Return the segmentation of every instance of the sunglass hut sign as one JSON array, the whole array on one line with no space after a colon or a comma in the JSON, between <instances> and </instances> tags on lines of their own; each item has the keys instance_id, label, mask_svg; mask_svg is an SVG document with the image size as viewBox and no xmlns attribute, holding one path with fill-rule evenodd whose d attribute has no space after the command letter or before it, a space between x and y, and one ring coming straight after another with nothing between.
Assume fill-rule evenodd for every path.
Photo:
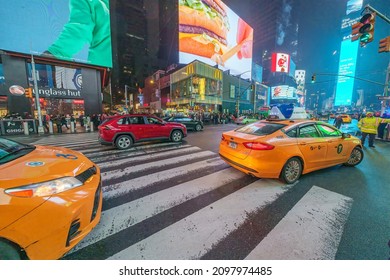
<instances>
[{"instance_id":1,"label":"sunglass hut sign","mask_svg":"<svg viewBox=\"0 0 390 280\"><path fill-rule=\"evenodd\" d=\"M79 90L66 89L46 88L39 88L38 91L40 97L49 98L65 98L69 99L74 98L81 98L81 91Z\"/></svg>"}]
</instances>

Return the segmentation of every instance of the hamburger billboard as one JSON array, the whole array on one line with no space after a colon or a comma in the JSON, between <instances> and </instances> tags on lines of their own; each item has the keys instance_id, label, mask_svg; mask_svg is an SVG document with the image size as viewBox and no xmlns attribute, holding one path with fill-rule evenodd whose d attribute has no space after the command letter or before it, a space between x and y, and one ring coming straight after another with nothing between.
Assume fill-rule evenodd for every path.
<instances>
[{"instance_id":1,"label":"hamburger billboard","mask_svg":"<svg viewBox=\"0 0 390 280\"><path fill-rule=\"evenodd\" d=\"M179 0L179 63L186 64L191 63L194 59L213 65L218 64L222 70L230 70L232 75L238 75L242 74L242 78L251 78L253 37L253 29L245 21L240 18L220 0Z\"/></svg>"},{"instance_id":2,"label":"hamburger billboard","mask_svg":"<svg viewBox=\"0 0 390 280\"><path fill-rule=\"evenodd\" d=\"M58 59L77 62L106 67L112 67L111 38L109 4L109 0L36 0L32 1L20 0L14 0L10 1L1 1L0 18L0 28L1 32L0 41L0 50L51 57Z\"/></svg>"}]
</instances>

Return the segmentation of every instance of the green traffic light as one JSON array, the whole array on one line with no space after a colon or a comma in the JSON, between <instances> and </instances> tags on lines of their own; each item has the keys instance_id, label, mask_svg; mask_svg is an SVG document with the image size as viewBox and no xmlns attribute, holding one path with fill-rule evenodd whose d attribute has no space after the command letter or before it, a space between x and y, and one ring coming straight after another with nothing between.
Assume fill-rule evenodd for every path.
<instances>
[{"instance_id":1,"label":"green traffic light","mask_svg":"<svg viewBox=\"0 0 390 280\"><path fill-rule=\"evenodd\" d=\"M364 33L366 34L362 34L360 38L360 42L364 43L368 43L372 37L372 35L368 33Z\"/></svg>"}]
</instances>

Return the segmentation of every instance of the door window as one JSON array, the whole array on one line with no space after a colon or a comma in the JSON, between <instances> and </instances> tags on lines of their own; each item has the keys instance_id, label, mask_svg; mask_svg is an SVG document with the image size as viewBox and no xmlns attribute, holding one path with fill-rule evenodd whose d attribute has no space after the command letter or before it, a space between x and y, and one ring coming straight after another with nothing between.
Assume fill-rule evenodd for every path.
<instances>
[{"instance_id":1,"label":"door window","mask_svg":"<svg viewBox=\"0 0 390 280\"><path fill-rule=\"evenodd\" d=\"M324 138L325 137L336 137L341 136L341 132L340 131L333 128L329 126L321 124L320 124L318 125L317 126L318 130L320 131Z\"/></svg>"},{"instance_id":2,"label":"door window","mask_svg":"<svg viewBox=\"0 0 390 280\"><path fill-rule=\"evenodd\" d=\"M301 138L316 138L321 137L321 136L315 126L316 125L307 125L299 128L299 133L298 137Z\"/></svg>"}]
</instances>

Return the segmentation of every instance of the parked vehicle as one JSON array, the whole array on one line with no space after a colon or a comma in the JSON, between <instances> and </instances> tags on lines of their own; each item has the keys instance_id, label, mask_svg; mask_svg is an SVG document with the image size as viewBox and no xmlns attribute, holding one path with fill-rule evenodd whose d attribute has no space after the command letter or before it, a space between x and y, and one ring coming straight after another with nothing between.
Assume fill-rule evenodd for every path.
<instances>
[{"instance_id":1,"label":"parked vehicle","mask_svg":"<svg viewBox=\"0 0 390 280\"><path fill-rule=\"evenodd\" d=\"M177 117L172 117L167 120L168 122L172 122L181 123L185 125L187 129L198 131L202 130L204 128L203 123L202 121L193 120L192 118L188 117L183 117L179 116Z\"/></svg>"},{"instance_id":2,"label":"parked vehicle","mask_svg":"<svg viewBox=\"0 0 390 280\"><path fill-rule=\"evenodd\" d=\"M172 122L166 122L156 116L145 114L130 114L126 115L122 115L113 117L99 126L99 140L102 145L113 145L119 149L126 149L131 147L134 143L138 142L154 140L170 140L174 142L180 142L183 138L187 136L187 129L184 124Z\"/></svg>"}]
</instances>

